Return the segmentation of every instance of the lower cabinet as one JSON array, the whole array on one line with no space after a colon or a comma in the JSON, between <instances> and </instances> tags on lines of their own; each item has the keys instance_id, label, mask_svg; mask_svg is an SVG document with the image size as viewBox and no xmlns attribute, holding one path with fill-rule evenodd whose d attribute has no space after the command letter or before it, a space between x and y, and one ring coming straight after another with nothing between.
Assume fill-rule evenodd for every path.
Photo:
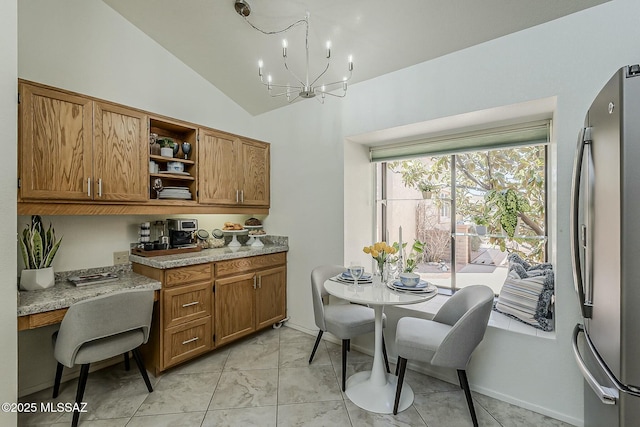
<instances>
[{"instance_id":1,"label":"lower cabinet","mask_svg":"<svg viewBox=\"0 0 640 427\"><path fill-rule=\"evenodd\" d=\"M274 254L265 256L240 260L226 261L216 264L216 277L228 275L215 280L216 345L221 345L283 320L286 316L286 254Z\"/></svg>"},{"instance_id":2,"label":"lower cabinet","mask_svg":"<svg viewBox=\"0 0 640 427\"><path fill-rule=\"evenodd\" d=\"M162 371L285 319L286 315L286 253L278 253L168 269L158 269L134 263L132 271L162 281L161 296L154 315L150 339L143 349L147 368L157 375Z\"/></svg>"}]
</instances>

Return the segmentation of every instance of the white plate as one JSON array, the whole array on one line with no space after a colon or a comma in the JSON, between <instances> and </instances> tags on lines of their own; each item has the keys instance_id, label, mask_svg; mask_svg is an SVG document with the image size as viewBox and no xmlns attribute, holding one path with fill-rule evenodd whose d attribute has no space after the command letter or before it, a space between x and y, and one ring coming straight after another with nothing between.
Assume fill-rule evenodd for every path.
<instances>
[{"instance_id":1,"label":"white plate","mask_svg":"<svg viewBox=\"0 0 640 427\"><path fill-rule=\"evenodd\" d=\"M170 190L185 191L189 191L189 187L176 187L168 186L163 188L165 189L163 190Z\"/></svg>"},{"instance_id":2,"label":"white plate","mask_svg":"<svg viewBox=\"0 0 640 427\"><path fill-rule=\"evenodd\" d=\"M340 277L346 280L353 280L353 278L349 271L348 270L342 273L341 273ZM367 280L371 281L372 277L372 273L366 273L365 271L359 280Z\"/></svg>"},{"instance_id":3,"label":"white plate","mask_svg":"<svg viewBox=\"0 0 640 427\"><path fill-rule=\"evenodd\" d=\"M226 230L222 229L223 233L232 234L236 234L249 232L248 231L247 229L239 230Z\"/></svg>"},{"instance_id":4,"label":"white plate","mask_svg":"<svg viewBox=\"0 0 640 427\"><path fill-rule=\"evenodd\" d=\"M186 172L170 171L159 171L160 174L172 174L179 175L190 176L190 173Z\"/></svg>"},{"instance_id":5,"label":"white plate","mask_svg":"<svg viewBox=\"0 0 640 427\"><path fill-rule=\"evenodd\" d=\"M244 228L249 229L259 229L263 228L263 225L253 226L248 225L244 225Z\"/></svg>"},{"instance_id":6,"label":"white plate","mask_svg":"<svg viewBox=\"0 0 640 427\"><path fill-rule=\"evenodd\" d=\"M391 289L403 292L420 293L429 293L437 291L437 287L429 282L422 281L418 286L414 287L408 287L403 285L398 281L386 285ZM423 282L427 285L424 286L420 286Z\"/></svg>"},{"instance_id":7,"label":"white plate","mask_svg":"<svg viewBox=\"0 0 640 427\"><path fill-rule=\"evenodd\" d=\"M335 277L336 281L347 284L354 284L354 280L352 279L345 279L340 275L339 275ZM367 279L362 279L362 278L358 280L358 284L370 284L372 283L372 279L370 277L367 281Z\"/></svg>"}]
</instances>

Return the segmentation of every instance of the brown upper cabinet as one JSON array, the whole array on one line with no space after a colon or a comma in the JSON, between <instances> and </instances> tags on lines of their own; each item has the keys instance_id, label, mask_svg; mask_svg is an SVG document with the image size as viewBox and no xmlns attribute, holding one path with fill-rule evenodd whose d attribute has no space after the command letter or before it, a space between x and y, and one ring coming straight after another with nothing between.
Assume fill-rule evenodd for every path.
<instances>
[{"instance_id":1,"label":"brown upper cabinet","mask_svg":"<svg viewBox=\"0 0 640 427\"><path fill-rule=\"evenodd\" d=\"M269 207L270 199L270 146L266 143L239 137L208 129L201 128L199 145L200 159L199 184L199 202L222 205Z\"/></svg>"},{"instance_id":2,"label":"brown upper cabinet","mask_svg":"<svg viewBox=\"0 0 640 427\"><path fill-rule=\"evenodd\" d=\"M20 103L19 110L18 170L19 176L18 211L19 215L40 214L64 215L99 214L241 213L252 214L268 213L270 205L270 144L230 134L75 93L35 83L19 80ZM149 145L154 139L177 143L174 157L161 155L158 144ZM161 188L177 188L180 193L158 195Z\"/></svg>"},{"instance_id":3,"label":"brown upper cabinet","mask_svg":"<svg viewBox=\"0 0 640 427\"><path fill-rule=\"evenodd\" d=\"M146 115L137 111L46 88L21 83L20 134L20 194L23 199L67 200L142 201L147 199L147 191L145 175L147 159L146 147L142 142L146 140L148 132Z\"/></svg>"}]
</instances>

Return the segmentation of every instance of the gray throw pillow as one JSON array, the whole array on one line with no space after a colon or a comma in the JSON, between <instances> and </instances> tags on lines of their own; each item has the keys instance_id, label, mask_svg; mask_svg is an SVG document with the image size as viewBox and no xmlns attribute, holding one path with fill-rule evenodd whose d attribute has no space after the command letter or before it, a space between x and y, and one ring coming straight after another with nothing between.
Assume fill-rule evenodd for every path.
<instances>
[{"instance_id":1,"label":"gray throw pillow","mask_svg":"<svg viewBox=\"0 0 640 427\"><path fill-rule=\"evenodd\" d=\"M509 264L509 271L499 296L494 305L495 310L537 328L547 331L553 330L553 315L552 306L554 290L554 275L551 264L548 263L533 265L525 261L516 254L512 254L508 256Z\"/></svg>"}]
</instances>

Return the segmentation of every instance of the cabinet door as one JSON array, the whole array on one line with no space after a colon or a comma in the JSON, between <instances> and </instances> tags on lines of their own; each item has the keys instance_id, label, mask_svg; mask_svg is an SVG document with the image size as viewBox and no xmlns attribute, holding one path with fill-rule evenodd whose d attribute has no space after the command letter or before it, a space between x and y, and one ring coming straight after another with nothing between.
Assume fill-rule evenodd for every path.
<instances>
[{"instance_id":1,"label":"cabinet door","mask_svg":"<svg viewBox=\"0 0 640 427\"><path fill-rule=\"evenodd\" d=\"M27 199L50 199L87 200L91 199L88 187L88 181L92 176L92 102L88 99L39 87L21 84L20 89L21 96L20 113L20 143L19 151L21 159L20 168L21 187L20 192L21 197Z\"/></svg>"},{"instance_id":2,"label":"cabinet door","mask_svg":"<svg viewBox=\"0 0 640 427\"><path fill-rule=\"evenodd\" d=\"M270 144L253 141L240 140L241 150L241 163L238 168L240 174L240 178L242 195L241 203L245 205L270 207Z\"/></svg>"},{"instance_id":3,"label":"cabinet door","mask_svg":"<svg viewBox=\"0 0 640 427\"><path fill-rule=\"evenodd\" d=\"M147 116L142 113L105 103L96 102L94 108L94 185L93 194L95 200L124 201L142 201L148 199L148 122Z\"/></svg>"},{"instance_id":4,"label":"cabinet door","mask_svg":"<svg viewBox=\"0 0 640 427\"><path fill-rule=\"evenodd\" d=\"M199 161L198 172L198 182L199 202L223 205L234 205L238 203L239 199L238 170L238 145L233 137L201 129L198 147L198 157Z\"/></svg>"},{"instance_id":5,"label":"cabinet door","mask_svg":"<svg viewBox=\"0 0 640 427\"><path fill-rule=\"evenodd\" d=\"M215 344L217 346L234 340L255 331L255 288L257 279L255 273L249 273L218 280L215 281L215 329L216 333Z\"/></svg>"},{"instance_id":6,"label":"cabinet door","mask_svg":"<svg viewBox=\"0 0 640 427\"><path fill-rule=\"evenodd\" d=\"M256 329L260 329L271 325L285 318L286 316L286 267L278 267L272 269L259 271L257 274L256 309Z\"/></svg>"}]
</instances>

